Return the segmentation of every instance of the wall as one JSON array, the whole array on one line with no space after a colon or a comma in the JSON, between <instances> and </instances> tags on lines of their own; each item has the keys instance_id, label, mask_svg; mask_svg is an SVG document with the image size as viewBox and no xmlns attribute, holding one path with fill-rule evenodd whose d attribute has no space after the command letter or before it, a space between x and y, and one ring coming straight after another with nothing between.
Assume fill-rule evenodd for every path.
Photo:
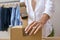
<instances>
[{"instance_id":1,"label":"wall","mask_svg":"<svg viewBox=\"0 0 60 40\"><path fill-rule=\"evenodd\" d=\"M54 0L55 8L55 12L53 20L54 24L55 34L55 36L60 36L60 31L59 33L60 29L60 7L59 3L60 5L60 0Z\"/></svg>"}]
</instances>

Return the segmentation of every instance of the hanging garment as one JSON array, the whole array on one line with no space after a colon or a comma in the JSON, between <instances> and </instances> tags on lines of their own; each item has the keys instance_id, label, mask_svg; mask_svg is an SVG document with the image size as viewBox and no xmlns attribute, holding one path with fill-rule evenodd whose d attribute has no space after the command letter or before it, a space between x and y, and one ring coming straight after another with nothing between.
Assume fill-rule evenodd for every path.
<instances>
[{"instance_id":1,"label":"hanging garment","mask_svg":"<svg viewBox=\"0 0 60 40\"><path fill-rule=\"evenodd\" d=\"M0 6L0 32L2 29L2 25L1 14L1 10L2 8Z\"/></svg>"},{"instance_id":2,"label":"hanging garment","mask_svg":"<svg viewBox=\"0 0 60 40\"><path fill-rule=\"evenodd\" d=\"M11 25L10 18L11 20L11 16L12 8L8 8L7 12L8 10L8 17L9 25Z\"/></svg>"},{"instance_id":3,"label":"hanging garment","mask_svg":"<svg viewBox=\"0 0 60 40\"><path fill-rule=\"evenodd\" d=\"M3 24L2 28L3 32L5 30L7 30L8 26L9 28L8 21L8 17L7 8L2 8L2 18Z\"/></svg>"},{"instance_id":4,"label":"hanging garment","mask_svg":"<svg viewBox=\"0 0 60 40\"><path fill-rule=\"evenodd\" d=\"M11 26L16 26L21 25L20 16L20 7L18 5L16 8L12 8L11 19Z\"/></svg>"},{"instance_id":5,"label":"hanging garment","mask_svg":"<svg viewBox=\"0 0 60 40\"><path fill-rule=\"evenodd\" d=\"M10 24L10 23L11 11L12 8L6 8L2 7L1 10L1 14L0 12L1 16L1 20L0 18L1 22L0 26L2 31L4 31L8 29Z\"/></svg>"},{"instance_id":6,"label":"hanging garment","mask_svg":"<svg viewBox=\"0 0 60 40\"><path fill-rule=\"evenodd\" d=\"M21 25L20 14L20 7L18 6L16 7L16 11L15 22L15 27L17 25Z\"/></svg>"},{"instance_id":7,"label":"hanging garment","mask_svg":"<svg viewBox=\"0 0 60 40\"><path fill-rule=\"evenodd\" d=\"M11 26L14 26L15 20L15 9L17 8L12 8L11 19Z\"/></svg>"},{"instance_id":8,"label":"hanging garment","mask_svg":"<svg viewBox=\"0 0 60 40\"><path fill-rule=\"evenodd\" d=\"M10 21L11 13L11 9L13 8L3 8L2 10L3 12L1 13L5 15L3 17L4 21L3 19L3 25L2 30L7 30L9 27Z\"/></svg>"}]
</instances>

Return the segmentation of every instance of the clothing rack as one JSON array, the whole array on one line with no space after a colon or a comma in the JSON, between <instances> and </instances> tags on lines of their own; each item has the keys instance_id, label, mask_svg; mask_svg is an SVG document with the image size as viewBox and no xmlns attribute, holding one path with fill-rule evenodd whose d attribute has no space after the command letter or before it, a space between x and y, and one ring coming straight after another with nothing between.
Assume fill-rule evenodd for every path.
<instances>
[{"instance_id":1,"label":"clothing rack","mask_svg":"<svg viewBox=\"0 0 60 40\"><path fill-rule=\"evenodd\" d=\"M15 2L9 1L11 2L0 2L0 7L3 7L1 6L6 7L16 7L17 5L20 6L20 2Z\"/></svg>"}]
</instances>

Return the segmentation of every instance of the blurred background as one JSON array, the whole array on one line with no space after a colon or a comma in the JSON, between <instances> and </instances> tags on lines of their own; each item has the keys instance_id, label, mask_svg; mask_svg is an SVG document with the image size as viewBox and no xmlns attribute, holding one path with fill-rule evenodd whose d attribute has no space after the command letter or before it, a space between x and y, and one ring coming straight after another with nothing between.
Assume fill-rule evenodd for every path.
<instances>
[{"instance_id":1,"label":"blurred background","mask_svg":"<svg viewBox=\"0 0 60 40\"><path fill-rule=\"evenodd\" d=\"M53 0L54 2L55 8L55 12L52 19L53 23L53 25L55 32L55 37L56 37L60 36L60 0ZM9 32L4 32L6 31L2 32L0 30L0 38L8 38L9 36ZM25 7L21 7L21 11L20 9L21 13L25 13L26 11ZM19 1L19 0L0 0L0 2L11 1ZM24 0L20 0L20 1L21 2L25 1Z\"/></svg>"}]
</instances>

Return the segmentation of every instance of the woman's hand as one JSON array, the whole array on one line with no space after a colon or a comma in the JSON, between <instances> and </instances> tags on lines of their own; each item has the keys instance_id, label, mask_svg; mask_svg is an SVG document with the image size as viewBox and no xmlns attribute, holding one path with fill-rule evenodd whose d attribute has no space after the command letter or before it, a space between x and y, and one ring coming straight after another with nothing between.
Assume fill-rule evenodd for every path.
<instances>
[{"instance_id":1,"label":"woman's hand","mask_svg":"<svg viewBox=\"0 0 60 40\"><path fill-rule=\"evenodd\" d=\"M28 26L25 28L25 33L29 33L29 35L36 34L37 32L43 25L42 23L35 21L33 22Z\"/></svg>"},{"instance_id":2,"label":"woman's hand","mask_svg":"<svg viewBox=\"0 0 60 40\"><path fill-rule=\"evenodd\" d=\"M49 18L50 20L50 16L48 14L44 13L42 16L42 19L41 17L40 22L35 21L30 24L30 25L25 28L25 33L29 33L29 35L34 34L36 34L38 30L44 26L44 25L48 20Z\"/></svg>"}]
</instances>

